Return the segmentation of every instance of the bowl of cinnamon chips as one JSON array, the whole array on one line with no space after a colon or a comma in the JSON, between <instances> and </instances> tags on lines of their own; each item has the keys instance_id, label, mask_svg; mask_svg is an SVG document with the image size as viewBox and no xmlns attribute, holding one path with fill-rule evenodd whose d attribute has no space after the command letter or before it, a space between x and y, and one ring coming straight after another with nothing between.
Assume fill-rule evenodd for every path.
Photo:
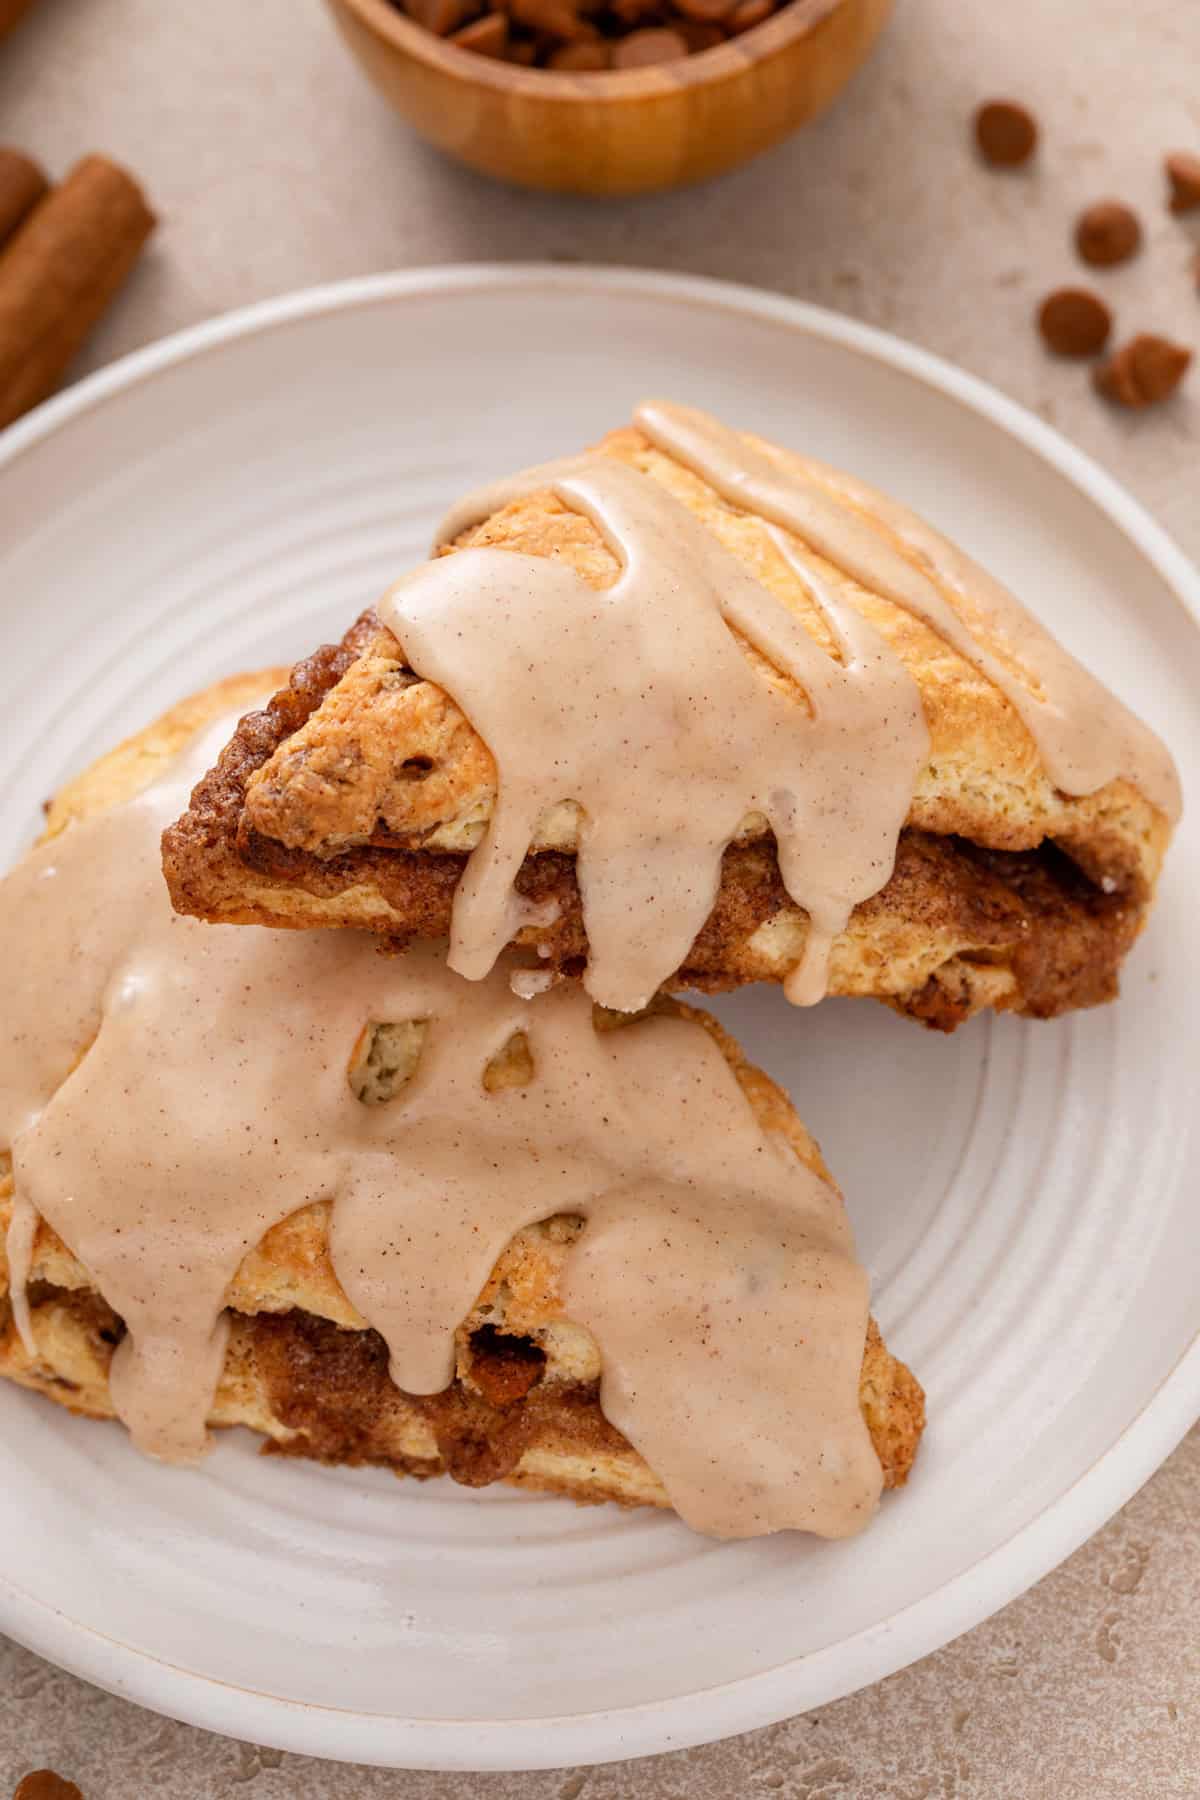
<instances>
[{"instance_id":1,"label":"bowl of cinnamon chips","mask_svg":"<svg viewBox=\"0 0 1200 1800\"><path fill-rule=\"evenodd\" d=\"M341 34L378 89L413 127L438 148L478 171L527 187L593 195L624 195L675 187L723 173L765 150L824 110L867 56L892 9L890 0L619 0L327 0Z\"/></svg>"}]
</instances>

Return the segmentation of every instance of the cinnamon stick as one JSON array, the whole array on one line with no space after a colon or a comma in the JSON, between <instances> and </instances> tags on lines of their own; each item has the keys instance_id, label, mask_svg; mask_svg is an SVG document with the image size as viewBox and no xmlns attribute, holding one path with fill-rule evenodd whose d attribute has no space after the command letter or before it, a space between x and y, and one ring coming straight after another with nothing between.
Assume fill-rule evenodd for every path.
<instances>
[{"instance_id":1,"label":"cinnamon stick","mask_svg":"<svg viewBox=\"0 0 1200 1800\"><path fill-rule=\"evenodd\" d=\"M133 267L156 222L137 183L125 170L101 155L87 156L36 206L0 254L0 428L51 394L81 344Z\"/></svg>"},{"instance_id":2,"label":"cinnamon stick","mask_svg":"<svg viewBox=\"0 0 1200 1800\"><path fill-rule=\"evenodd\" d=\"M0 39L15 26L32 5L33 0L0 0Z\"/></svg>"},{"instance_id":3,"label":"cinnamon stick","mask_svg":"<svg viewBox=\"0 0 1200 1800\"><path fill-rule=\"evenodd\" d=\"M4 244L47 190L49 184L43 170L29 157L14 148L0 146L0 245Z\"/></svg>"}]
</instances>

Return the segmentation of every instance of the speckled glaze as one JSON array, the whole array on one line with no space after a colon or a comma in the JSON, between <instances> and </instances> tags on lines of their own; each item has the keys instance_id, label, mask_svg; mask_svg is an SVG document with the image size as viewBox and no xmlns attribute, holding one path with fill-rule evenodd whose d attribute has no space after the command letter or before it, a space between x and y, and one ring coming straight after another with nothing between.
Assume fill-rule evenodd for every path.
<instances>
[{"instance_id":1,"label":"speckled glaze","mask_svg":"<svg viewBox=\"0 0 1200 1800\"><path fill-rule=\"evenodd\" d=\"M578 803L584 819L576 862L590 949L583 983L598 1003L626 1012L643 1006L685 958L717 898L722 855L748 814L763 815L775 834L784 884L813 920L801 960L787 978L788 998L809 1005L824 997L830 946L855 906L886 883L928 741L917 685L880 635L807 567L801 572L838 643L841 661L827 654L800 623L670 493L638 471L598 458L517 476L465 502L442 531L544 484L595 523L622 566L616 582L601 593L552 559L477 548L436 560L400 582L377 607L416 670L454 696L496 757L500 786L498 806L456 892L450 964L471 979L485 974L520 923L514 881L541 817L562 800ZM734 632L757 650L783 679L770 682L752 667Z\"/></svg>"},{"instance_id":2,"label":"speckled glaze","mask_svg":"<svg viewBox=\"0 0 1200 1800\"><path fill-rule=\"evenodd\" d=\"M8 1249L15 1316L34 1357L25 1292L32 1216L47 1218L127 1326L109 1376L114 1406L140 1450L169 1463L197 1464L209 1447L205 1426L229 1340L223 1298L244 1256L301 1203L331 1199L330 1255L346 1296L388 1345L393 1380L406 1393L438 1393L454 1379L454 1335L512 1236L546 1216L581 1213L590 1225L567 1256L563 1304L601 1346L603 1410L650 1463L688 1524L719 1537L748 1537L794 1526L837 1538L863 1529L877 1508L883 1475L858 1403L869 1296L838 1192L761 1126L719 1048L695 1021L652 1017L601 1035L581 987L566 983L530 1002L513 991L505 966L469 983L447 969L439 945L419 945L380 963L373 942L354 933L215 928L173 914L160 871L159 837L233 728L229 717L199 737L162 779L125 804L66 828L0 881L0 962L6 970L6 1032L0 1040L0 1139L12 1152L16 1204ZM417 1068L388 1104L366 1107L351 1090L348 1071L372 1021L428 1023ZM525 1038L534 1070L529 1084L490 1092L483 1072L517 1033Z\"/></svg>"},{"instance_id":3,"label":"speckled glaze","mask_svg":"<svg viewBox=\"0 0 1200 1800\"><path fill-rule=\"evenodd\" d=\"M1181 806L1179 778L1167 747L1052 636L1010 592L918 517L859 481L780 447L752 441L700 409L653 399L636 407L635 422L648 439L753 520L817 604L837 647L831 656L659 482L600 456L540 465L489 485L451 506L434 539L440 547L510 504L545 489L595 525L619 565L614 584L600 591L554 560L471 547L403 577L376 607L415 670L454 697L496 758L500 780L497 807L455 893L449 963L472 980L485 977L522 922L515 879L542 820L562 801L579 805L582 817L576 863L590 948L583 984L601 1005L635 1011L684 960L717 895L721 857L747 815L761 815L772 831L784 886L809 917L803 953L782 984L792 1004L813 1005L826 995L831 947L855 907L886 884L929 743L916 685L893 649L807 559L809 554L923 622L1004 693L1026 726L1056 787L1087 796L1125 777L1175 822ZM760 653L780 681L752 671L733 634ZM979 624L1009 649L1014 668L986 647Z\"/></svg>"}]
</instances>

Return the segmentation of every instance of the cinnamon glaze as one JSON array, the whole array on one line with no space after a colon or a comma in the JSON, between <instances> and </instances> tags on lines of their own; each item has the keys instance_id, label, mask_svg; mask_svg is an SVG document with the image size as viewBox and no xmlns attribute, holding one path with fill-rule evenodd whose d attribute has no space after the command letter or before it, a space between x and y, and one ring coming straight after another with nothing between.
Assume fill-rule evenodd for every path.
<instances>
[{"instance_id":1,"label":"cinnamon glaze","mask_svg":"<svg viewBox=\"0 0 1200 1800\"><path fill-rule=\"evenodd\" d=\"M387 1343L393 1380L414 1394L442 1390L454 1375L454 1334L516 1231L557 1213L582 1214L589 1223L568 1258L563 1298L569 1316L591 1330L601 1348L603 1409L660 1476L677 1511L698 1530L738 1537L795 1525L836 1537L860 1528L875 1509L882 1473L859 1409L858 1382L867 1322L867 1289L837 1192L759 1125L733 1073L706 1032L682 1018L655 1016L599 1033L580 987L565 983L530 1003L514 993L504 964L475 984L450 973L437 945L384 959L358 934L210 927L172 913L159 870L159 835L230 730L223 720L157 786L42 845L0 884L0 958L6 971L6 1031L0 1042L0 1141L11 1148L17 1204L7 1249L18 1321L37 1215L57 1231L128 1328L112 1362L113 1402L142 1450L176 1462L198 1459L225 1345L224 1295L244 1255L285 1215L316 1200L332 1201L331 1256L346 1295ZM416 1072L391 1101L366 1106L352 1092L347 1070L372 1022L424 1022ZM489 1091L483 1070L521 1032L533 1065L527 1085Z\"/></svg>"},{"instance_id":2,"label":"cinnamon glaze","mask_svg":"<svg viewBox=\"0 0 1200 1800\"><path fill-rule=\"evenodd\" d=\"M716 898L721 857L748 813L762 814L774 834L783 884L811 921L803 955L783 985L792 1002L811 1005L825 994L829 953L854 908L886 885L929 743L916 683L894 651L847 600L831 591L799 549L802 544L856 583L919 618L1005 695L1029 730L1052 782L1066 795L1087 795L1125 776L1172 820L1179 812L1179 782L1167 749L1003 588L914 516L848 477L744 437L697 410L654 402L640 406L634 420L651 444L694 472L729 505L756 518L823 614L838 650L831 656L686 506L650 475L598 454L539 466L466 497L444 520L437 538L446 543L511 501L544 489L592 520L621 566L614 585L599 591L553 559L473 548L425 565L391 591L377 609L415 670L454 696L497 762L499 798L456 894L451 959L458 971L478 979L521 925L513 882L544 815L565 799L582 809L576 863L590 953L584 986L603 1004L633 1011L683 963ZM783 681L765 678L742 647L748 644ZM980 642L980 631L1009 649L1012 665Z\"/></svg>"},{"instance_id":3,"label":"cinnamon glaze","mask_svg":"<svg viewBox=\"0 0 1200 1800\"><path fill-rule=\"evenodd\" d=\"M469 862L455 899L450 965L474 980L486 972L519 926L514 880L544 813L568 798L582 809L576 865L590 947L584 985L596 1001L619 1010L637 1010L682 962L716 900L722 854L747 813L760 811L775 832L782 879L813 921L814 969L803 964L792 997L819 1000L824 989L824 953L854 906L885 884L928 740L915 683L870 625L832 592L809 583L842 651L842 662L832 657L671 494L635 470L601 458L552 482L555 494L593 520L622 565L616 583L599 593L552 559L473 548L423 566L393 588L376 609L416 671L452 694L498 762L498 795L485 838ZM791 692L759 675L734 636L734 630L795 684Z\"/></svg>"}]
</instances>

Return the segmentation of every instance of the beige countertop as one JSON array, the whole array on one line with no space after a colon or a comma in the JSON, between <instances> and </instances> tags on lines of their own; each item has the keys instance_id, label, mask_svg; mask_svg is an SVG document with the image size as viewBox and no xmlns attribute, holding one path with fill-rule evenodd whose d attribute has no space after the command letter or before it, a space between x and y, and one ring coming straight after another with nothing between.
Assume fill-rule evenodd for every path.
<instances>
[{"instance_id":1,"label":"beige countertop","mask_svg":"<svg viewBox=\"0 0 1200 1800\"><path fill-rule=\"evenodd\" d=\"M763 161L709 188L617 206L510 193L446 165L395 121L342 52L317 0L42 0L0 52L0 138L27 147L58 172L90 148L124 158L142 177L164 220L154 248L88 349L87 368L219 311L303 285L386 268L459 260L563 259L625 262L736 278L814 300L902 334L985 376L1054 423L1114 471L1200 559L1200 369L1187 395L1159 414L1135 418L1101 406L1081 369L1048 361L1027 321L1040 294L1075 275L1069 221L1087 200L1118 193L1142 210L1148 245L1137 263L1099 278L1126 331L1160 328L1200 348L1200 297L1190 273L1200 227L1169 219L1162 202L1162 152L1200 144L1200 3L1192 0L902 0L882 46L831 116ZM29 1768L47 1764L78 1781L88 1800L316 1800L668 1800L774 1800L1196 1800L1200 1793L1200 1434L1195 1433L1121 1515L1051 1577L984 1626L904 1673L822 1711L716 1747L588 1771L457 1777L347 1769L240 1745L157 1718L56 1671L0 1638L0 1796ZM1045 147L1034 172L990 177L964 149L965 121L977 100L995 92L1025 97L1043 121Z\"/></svg>"}]
</instances>

